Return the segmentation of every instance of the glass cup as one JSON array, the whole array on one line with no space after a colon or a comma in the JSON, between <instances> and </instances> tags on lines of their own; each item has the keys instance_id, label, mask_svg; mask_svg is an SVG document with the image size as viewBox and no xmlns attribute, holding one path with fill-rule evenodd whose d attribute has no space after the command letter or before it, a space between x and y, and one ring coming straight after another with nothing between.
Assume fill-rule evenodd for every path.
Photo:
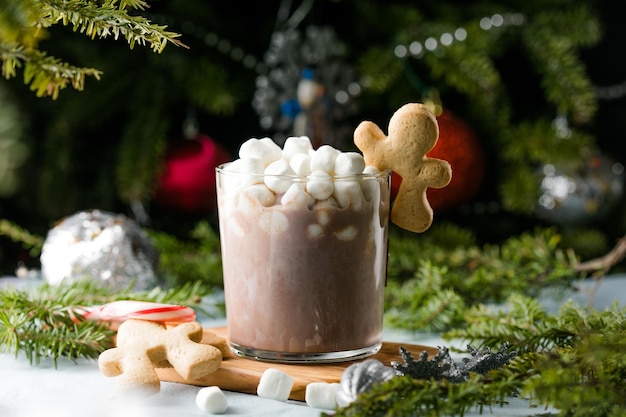
<instances>
[{"instance_id":1,"label":"glass cup","mask_svg":"<svg viewBox=\"0 0 626 417\"><path fill-rule=\"evenodd\" d=\"M313 199L306 188L316 189L315 178L238 173L230 171L227 163L217 168L217 195L226 310L229 342L232 350L239 356L267 361L290 363L317 362L337 362L365 357L376 353L382 344L383 294L386 280L389 206L390 197L389 172L332 178L332 196L319 200ZM274 193L264 185L269 181L284 181L285 193Z\"/></svg>"}]
</instances>

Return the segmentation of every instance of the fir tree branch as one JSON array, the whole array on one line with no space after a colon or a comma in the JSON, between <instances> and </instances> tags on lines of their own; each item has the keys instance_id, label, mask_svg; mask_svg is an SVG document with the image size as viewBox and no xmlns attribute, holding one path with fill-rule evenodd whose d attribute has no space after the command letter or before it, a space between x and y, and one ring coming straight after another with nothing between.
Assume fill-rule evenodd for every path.
<instances>
[{"instance_id":1,"label":"fir tree branch","mask_svg":"<svg viewBox=\"0 0 626 417\"><path fill-rule=\"evenodd\" d=\"M522 392L533 395L540 403L553 406L563 411L559 415L570 417L603 417L621 415L626 407L626 390L623 383L623 377L626 373L626 309L614 307L604 312L593 312L586 316L569 318L562 317L576 329L575 343L539 356L534 365L539 377L526 380Z\"/></svg>"},{"instance_id":2,"label":"fir tree branch","mask_svg":"<svg viewBox=\"0 0 626 417\"><path fill-rule=\"evenodd\" d=\"M0 236L8 236L12 241L17 242L22 244L24 248L29 249L30 256L36 256L40 253L43 246L44 238L40 236L31 233L10 221L5 219L0 219Z\"/></svg>"},{"instance_id":3,"label":"fir tree branch","mask_svg":"<svg viewBox=\"0 0 626 417\"><path fill-rule=\"evenodd\" d=\"M482 413L483 409L501 406L507 403L507 398L513 396L522 388L524 380L532 375L533 370L526 370L526 373L507 373L506 368L483 375L475 374L465 382L455 383L444 380L440 381L415 379L407 376L399 376L382 383L375 385L369 390L359 395L356 401L346 407L336 410L335 417L374 417L385 416L404 417L427 416L431 417L448 416L462 416L466 413L474 410ZM321 415L329 417L330 413Z\"/></svg>"},{"instance_id":4,"label":"fir tree branch","mask_svg":"<svg viewBox=\"0 0 626 417\"><path fill-rule=\"evenodd\" d=\"M468 325L447 333L444 337L461 338L483 346L504 344L508 339L512 341L511 347L522 352L512 359L507 366L481 374L472 374L466 382L452 383L446 380L420 380L407 377L397 377L376 385L358 396L356 401L349 406L337 410L335 417L362 416L461 416L470 411L482 412L485 407L493 408L503 404L512 396L523 396L531 399L532 404L555 407L561 417L606 417L620 415L626 406L626 392L623 381L626 370L626 308L615 306L604 311L588 311L567 303L556 316L548 315L534 299L516 296L511 299L507 311L490 309L485 306L477 307L468 314Z\"/></svg>"},{"instance_id":5,"label":"fir tree branch","mask_svg":"<svg viewBox=\"0 0 626 417\"><path fill-rule=\"evenodd\" d=\"M150 237L155 243L160 253L160 267L168 284L173 287L178 287L189 281L201 283L208 288L218 288L222 286L222 267L219 237L207 222L199 222L192 231L189 240L180 240L169 234L152 230L147 231Z\"/></svg>"},{"instance_id":6,"label":"fir tree branch","mask_svg":"<svg viewBox=\"0 0 626 417\"><path fill-rule=\"evenodd\" d=\"M434 225L432 229L418 239L412 236L394 232L390 240L388 271L388 286L386 291L387 321L395 327L417 330L427 328L441 331L464 324L466 308L483 303L501 303L514 294L537 295L541 289L550 287L563 288L572 288L577 278L572 268L576 259L570 253L559 248L560 235L553 229L540 229L511 238L499 245L487 245L479 247L460 231L449 225L444 226ZM458 247L448 241L449 236L458 236Z\"/></svg>"},{"instance_id":7,"label":"fir tree branch","mask_svg":"<svg viewBox=\"0 0 626 417\"><path fill-rule=\"evenodd\" d=\"M72 26L74 31L81 32L93 39L97 37L101 38L112 37L116 40L120 37L125 37L131 49L137 44L150 46L154 52L162 52L168 42L181 46L186 46L176 39L180 36L173 32L166 31L166 26L155 25L146 18L139 16L130 16L126 10L127 6L138 8L142 10L149 6L143 1L123 1L116 6L117 1L106 1L99 5L95 3L76 0L41 0L41 15L43 20L52 24L60 22L65 26Z\"/></svg>"},{"instance_id":8,"label":"fir tree branch","mask_svg":"<svg viewBox=\"0 0 626 417\"><path fill-rule=\"evenodd\" d=\"M127 289L114 292L91 281L86 280L55 286L44 284L33 290L20 290L12 288L0 289L0 351L8 352L16 355L23 353L33 366L48 358L56 366L60 357L75 360L80 358L95 359L103 351L113 346L114 331L97 322L82 320L80 313L83 307L99 305L118 300L137 300L193 306L198 311L202 296L207 290L197 283L167 290L156 288L147 292L131 292L131 284Z\"/></svg>"},{"instance_id":9,"label":"fir tree branch","mask_svg":"<svg viewBox=\"0 0 626 417\"><path fill-rule=\"evenodd\" d=\"M45 36L47 27L57 24L72 27L75 32L83 33L91 38L125 38L131 49L137 44L143 46L148 45L155 52L160 53L169 42L177 46L187 47L178 40L179 34L167 30L166 26L153 24L147 18L128 14L128 8L143 10L149 6L144 0L129 0L125 1L109 0L100 3L83 0L39 0L21 2L8 10L0 12L0 31L2 42L0 46L0 60L2 64L2 75L8 79L16 76L18 68L24 67L24 81L38 97L49 96L56 100L60 91L70 85L77 90L83 90L86 76L91 76L99 80L102 72L93 68L77 67L51 56L39 49L39 40Z\"/></svg>"},{"instance_id":10,"label":"fir tree branch","mask_svg":"<svg viewBox=\"0 0 626 417\"><path fill-rule=\"evenodd\" d=\"M137 201L142 202L148 201L156 188L162 167L166 148L166 136L169 126L169 120L162 117L165 98L163 94L164 89L163 80L158 77L147 76L154 81L150 83L144 83L135 91L131 104L133 108L143 107L143 111L136 113L125 127L118 151L118 162L116 168L116 179L118 194L121 200L127 202Z\"/></svg>"},{"instance_id":11,"label":"fir tree branch","mask_svg":"<svg viewBox=\"0 0 626 417\"><path fill-rule=\"evenodd\" d=\"M551 10L538 14L525 28L524 43L538 71L543 76L542 84L547 98L556 108L558 112L570 115L574 121L581 123L589 121L597 109L597 105L590 78L586 75L586 69L577 55L576 48L580 46L588 46L597 42L600 38L601 31L599 22L586 7L582 6L572 9L555 11Z\"/></svg>"},{"instance_id":12,"label":"fir tree branch","mask_svg":"<svg viewBox=\"0 0 626 417\"><path fill-rule=\"evenodd\" d=\"M621 238L620 238L614 248L606 254L600 257L588 261L582 262L574 266L575 272L588 273L592 272L596 275L601 276L605 274L626 257L626 236Z\"/></svg>"},{"instance_id":13,"label":"fir tree branch","mask_svg":"<svg viewBox=\"0 0 626 417\"><path fill-rule=\"evenodd\" d=\"M58 98L59 92L69 84L75 89L79 91L83 90L86 76L92 76L99 80L102 72L92 68L81 68L73 66L53 57L47 56L43 53L37 51L33 51L25 61L24 76L25 83L30 85L31 90L35 91L38 97L50 96L54 99Z\"/></svg>"}]
</instances>

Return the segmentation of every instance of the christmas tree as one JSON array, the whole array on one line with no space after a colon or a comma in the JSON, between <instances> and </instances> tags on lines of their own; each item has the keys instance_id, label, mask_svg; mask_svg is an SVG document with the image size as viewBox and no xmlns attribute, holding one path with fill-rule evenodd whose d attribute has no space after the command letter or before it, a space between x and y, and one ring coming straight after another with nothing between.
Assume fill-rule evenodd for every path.
<instances>
[{"instance_id":1,"label":"christmas tree","mask_svg":"<svg viewBox=\"0 0 626 417\"><path fill-rule=\"evenodd\" d=\"M125 213L156 229L184 236L199 219L215 218L210 185L164 184L164 173L177 154L201 155L201 140L213 144L208 164L228 159L248 137L270 136L279 141L299 130L305 110L297 100L297 86L308 79L323 89L324 114L314 127L311 116L304 120L305 132L325 132L315 140L351 148L351 132L360 120L369 119L384 127L392 111L407 101L429 102L438 113L442 134L436 156L451 160L456 178L448 190L434 190L430 195L439 222L451 221L475 232L479 242L496 242L538 226L558 226L569 244L589 258L607 251L624 231L621 162L624 156L614 137L620 129L623 88L616 52L619 30L613 4L559 0L544 2L425 2L417 6L409 2L270 2L253 5L206 4L202 2L103 2L98 8L85 1L45 2L23 0L3 7L0 25L4 81L0 85L3 172L0 181L2 196L1 217L42 236L57 219L82 209L97 208ZM192 193L196 190L205 200L172 205L168 192ZM14 244L3 241L3 263L9 267L21 253ZM101 23L107 14L118 19L116 32ZM152 24L149 36L118 28L137 28ZM29 14L36 6L43 10L38 16ZM53 75L43 68L63 68Z\"/></svg>"}]
</instances>

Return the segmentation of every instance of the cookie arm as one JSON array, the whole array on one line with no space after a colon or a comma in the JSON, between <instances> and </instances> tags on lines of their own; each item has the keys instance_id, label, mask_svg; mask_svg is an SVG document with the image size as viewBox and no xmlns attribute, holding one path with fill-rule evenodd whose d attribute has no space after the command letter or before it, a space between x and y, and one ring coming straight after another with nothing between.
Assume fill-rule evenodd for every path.
<instances>
[{"instance_id":1,"label":"cookie arm","mask_svg":"<svg viewBox=\"0 0 626 417\"><path fill-rule=\"evenodd\" d=\"M113 348L101 353L99 359L99 366L102 373L107 376L118 376L118 383L120 388L141 390L150 393L157 393L160 389L160 381L147 352L131 353L119 348Z\"/></svg>"},{"instance_id":2,"label":"cookie arm","mask_svg":"<svg viewBox=\"0 0 626 417\"><path fill-rule=\"evenodd\" d=\"M357 127L354 132L354 142L358 149L362 152L366 165L375 167L382 171L389 168L386 158L386 153L384 148L385 144L386 136L382 130L374 123L369 121L362 121Z\"/></svg>"},{"instance_id":3,"label":"cookie arm","mask_svg":"<svg viewBox=\"0 0 626 417\"><path fill-rule=\"evenodd\" d=\"M169 362L179 374L186 380L194 380L215 372L221 366L222 356L221 351L216 347L199 343L203 337L203 330L200 323L194 322L180 325L172 329L168 330L169 334L167 344L167 356Z\"/></svg>"}]
</instances>

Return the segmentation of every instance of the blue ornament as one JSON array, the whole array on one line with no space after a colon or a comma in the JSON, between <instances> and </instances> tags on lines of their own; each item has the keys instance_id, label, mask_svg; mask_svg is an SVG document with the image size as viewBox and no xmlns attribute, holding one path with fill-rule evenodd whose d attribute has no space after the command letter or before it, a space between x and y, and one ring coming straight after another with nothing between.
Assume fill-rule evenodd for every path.
<instances>
[{"instance_id":1,"label":"blue ornament","mask_svg":"<svg viewBox=\"0 0 626 417\"><path fill-rule=\"evenodd\" d=\"M309 68L304 68L306 69L302 70L301 77L303 79L309 80L313 80L315 74L313 69Z\"/></svg>"},{"instance_id":2,"label":"blue ornament","mask_svg":"<svg viewBox=\"0 0 626 417\"><path fill-rule=\"evenodd\" d=\"M282 102L280 109L282 114L291 119L295 119L297 115L301 113L302 109L299 103L296 99L292 99Z\"/></svg>"}]
</instances>

